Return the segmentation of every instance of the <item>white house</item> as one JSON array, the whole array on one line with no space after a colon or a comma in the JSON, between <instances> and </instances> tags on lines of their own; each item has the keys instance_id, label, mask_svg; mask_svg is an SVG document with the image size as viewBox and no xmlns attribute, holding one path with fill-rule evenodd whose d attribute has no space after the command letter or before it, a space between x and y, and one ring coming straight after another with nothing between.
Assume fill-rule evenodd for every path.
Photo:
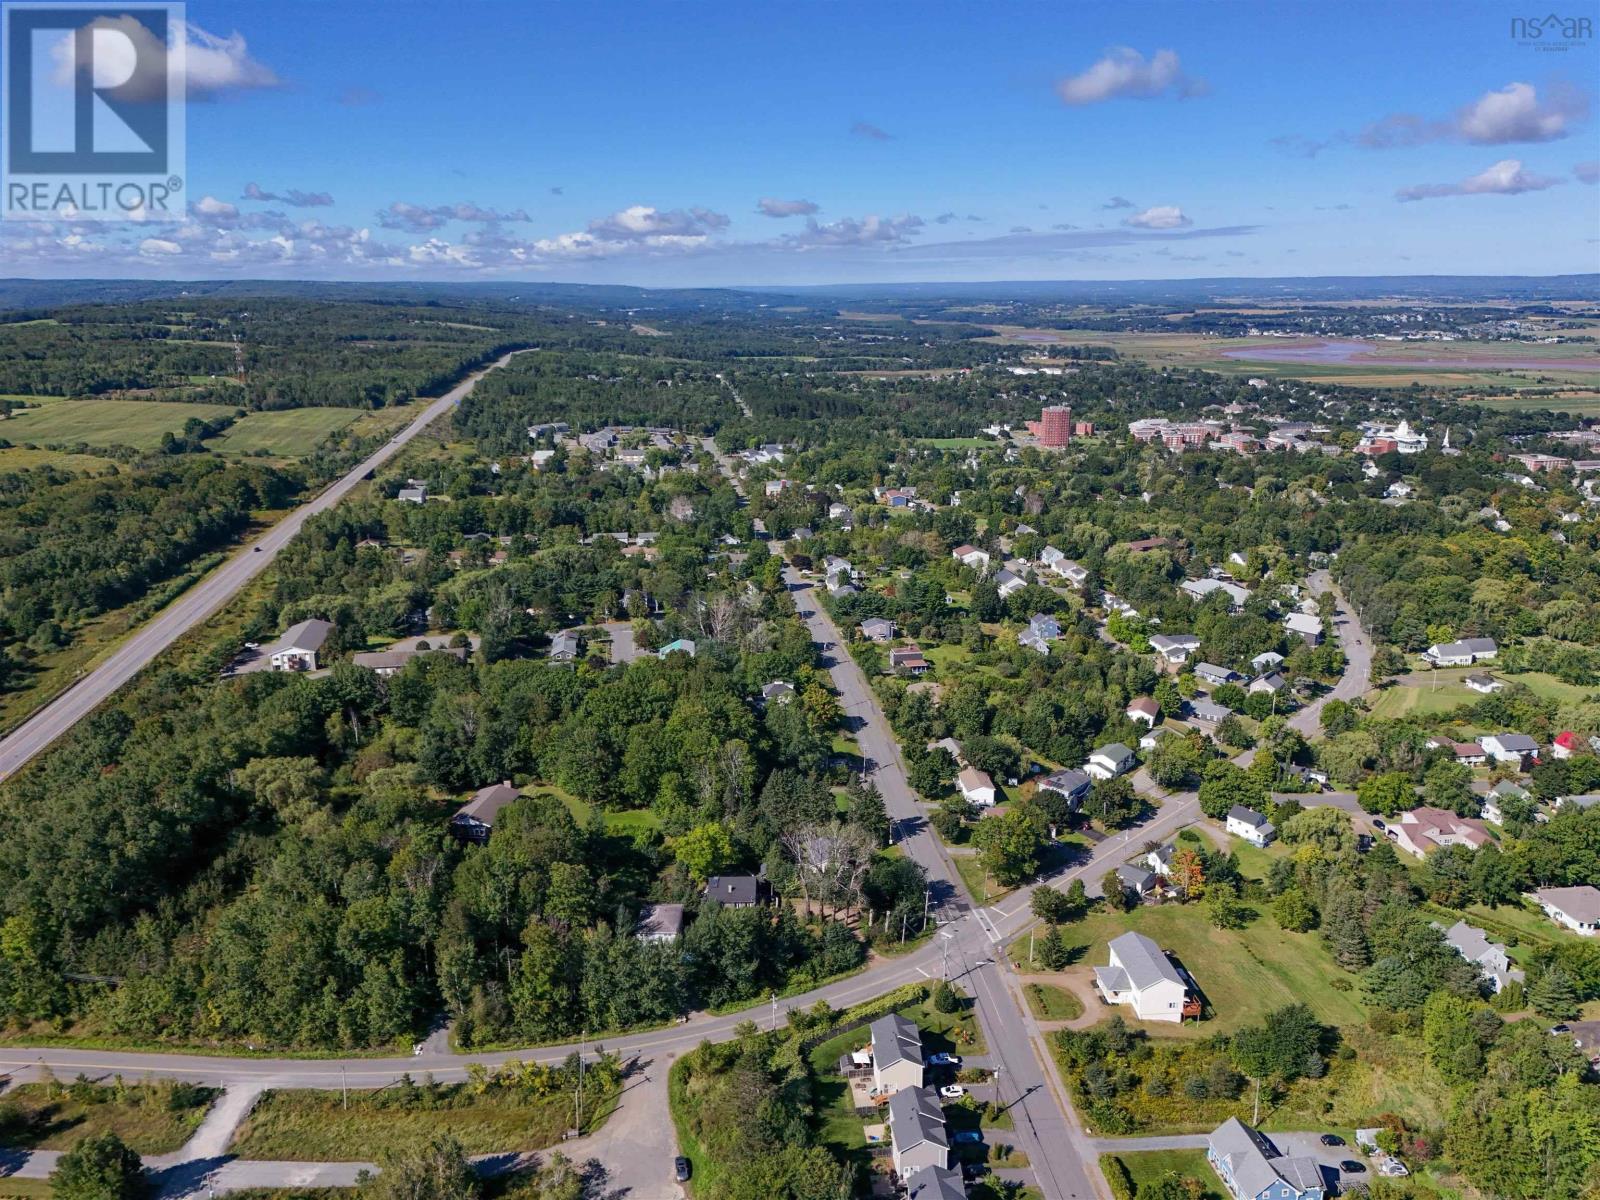
<instances>
[{"instance_id":1,"label":"white house","mask_svg":"<svg viewBox=\"0 0 1600 1200\"><path fill-rule=\"evenodd\" d=\"M1304 642L1312 646L1319 645L1323 639L1323 627L1320 618L1312 614L1294 612L1287 615L1284 620L1285 628L1290 635L1301 638Z\"/></svg>"},{"instance_id":2,"label":"white house","mask_svg":"<svg viewBox=\"0 0 1600 1200\"><path fill-rule=\"evenodd\" d=\"M1460 845L1476 850L1493 840L1483 822L1475 818L1462 817L1450 811L1428 806L1420 806L1403 814L1389 825L1389 831L1399 847L1419 858L1423 858L1436 847Z\"/></svg>"},{"instance_id":3,"label":"white house","mask_svg":"<svg viewBox=\"0 0 1600 1200\"><path fill-rule=\"evenodd\" d=\"M267 658L273 671L310 671L318 668L318 655L334 626L328 621L312 618L298 623L290 627L279 639L262 650L261 656Z\"/></svg>"},{"instance_id":4,"label":"white house","mask_svg":"<svg viewBox=\"0 0 1600 1200\"><path fill-rule=\"evenodd\" d=\"M1108 945L1109 964L1094 968L1096 987L1108 1004L1130 1005L1138 1019L1182 1023L1187 990L1183 979L1156 943L1144 935L1129 930L1114 939Z\"/></svg>"},{"instance_id":5,"label":"white house","mask_svg":"<svg viewBox=\"0 0 1600 1200\"><path fill-rule=\"evenodd\" d=\"M1492 660L1497 656L1498 649L1496 641L1489 638L1471 638L1431 645L1422 656L1434 666L1469 666L1479 661Z\"/></svg>"},{"instance_id":6,"label":"white house","mask_svg":"<svg viewBox=\"0 0 1600 1200\"><path fill-rule=\"evenodd\" d=\"M1125 713L1129 720L1137 723L1141 722L1148 728L1153 727L1160 715L1159 704L1150 696L1136 698L1126 706Z\"/></svg>"},{"instance_id":7,"label":"white house","mask_svg":"<svg viewBox=\"0 0 1600 1200\"><path fill-rule=\"evenodd\" d=\"M1173 666L1180 666L1187 662L1189 658L1201 646L1201 639L1196 635L1188 633L1172 634L1163 634L1152 635L1148 640L1153 650L1167 663Z\"/></svg>"},{"instance_id":8,"label":"white house","mask_svg":"<svg viewBox=\"0 0 1600 1200\"><path fill-rule=\"evenodd\" d=\"M684 926L684 906L680 903L646 904L641 910L636 933L640 940L652 942L667 942L674 941L681 936Z\"/></svg>"},{"instance_id":9,"label":"white house","mask_svg":"<svg viewBox=\"0 0 1600 1200\"><path fill-rule=\"evenodd\" d=\"M1497 762L1507 763L1522 767L1527 759L1537 754L1538 743L1531 736L1515 733L1500 733L1479 738L1479 743L1488 755Z\"/></svg>"},{"instance_id":10,"label":"white house","mask_svg":"<svg viewBox=\"0 0 1600 1200\"><path fill-rule=\"evenodd\" d=\"M1589 885L1540 888L1533 893L1534 900L1551 920L1583 936L1594 937L1600 930L1600 889Z\"/></svg>"},{"instance_id":11,"label":"white house","mask_svg":"<svg viewBox=\"0 0 1600 1200\"><path fill-rule=\"evenodd\" d=\"M1240 837L1258 848L1263 848L1275 838L1276 830L1272 823L1262 814L1243 805L1234 805L1226 815L1225 827L1229 834Z\"/></svg>"},{"instance_id":12,"label":"white house","mask_svg":"<svg viewBox=\"0 0 1600 1200\"><path fill-rule=\"evenodd\" d=\"M1231 669L1207 662L1201 662L1194 667L1194 675L1212 686L1219 686L1239 681L1242 677Z\"/></svg>"},{"instance_id":13,"label":"white house","mask_svg":"<svg viewBox=\"0 0 1600 1200\"><path fill-rule=\"evenodd\" d=\"M991 777L981 770L968 766L961 770L957 777L957 787L961 794L969 803L983 807L992 806L996 801L996 789Z\"/></svg>"},{"instance_id":14,"label":"white house","mask_svg":"<svg viewBox=\"0 0 1600 1200\"><path fill-rule=\"evenodd\" d=\"M981 571L986 570L990 562L990 556L987 552L967 544L963 544L952 550L952 557L963 564L976 570Z\"/></svg>"},{"instance_id":15,"label":"white house","mask_svg":"<svg viewBox=\"0 0 1600 1200\"><path fill-rule=\"evenodd\" d=\"M1475 673L1464 678L1463 683L1469 689L1482 694L1493 694L1502 690L1505 686L1503 682L1485 673Z\"/></svg>"},{"instance_id":16,"label":"white house","mask_svg":"<svg viewBox=\"0 0 1600 1200\"><path fill-rule=\"evenodd\" d=\"M1463 921L1459 921L1445 931L1445 941L1459 952L1463 958L1479 967L1483 978L1494 992L1499 993L1509 982L1525 980L1525 972L1513 967L1504 946L1490 941L1483 931Z\"/></svg>"},{"instance_id":17,"label":"white house","mask_svg":"<svg viewBox=\"0 0 1600 1200\"><path fill-rule=\"evenodd\" d=\"M1006 598L1026 587L1026 581L1009 569L1003 568L994 575L994 581L1001 597Z\"/></svg>"},{"instance_id":18,"label":"white house","mask_svg":"<svg viewBox=\"0 0 1600 1200\"><path fill-rule=\"evenodd\" d=\"M1084 768L1095 779L1104 780L1116 777L1131 769L1135 763L1134 751L1122 743L1113 743L1097 749L1091 754Z\"/></svg>"},{"instance_id":19,"label":"white house","mask_svg":"<svg viewBox=\"0 0 1600 1200\"><path fill-rule=\"evenodd\" d=\"M1195 600L1203 600L1209 597L1212 593L1220 591L1228 595L1231 611L1236 612L1240 611L1250 596L1249 590L1236 583L1214 578L1203 578L1195 580L1187 580L1179 586L1181 590Z\"/></svg>"}]
</instances>

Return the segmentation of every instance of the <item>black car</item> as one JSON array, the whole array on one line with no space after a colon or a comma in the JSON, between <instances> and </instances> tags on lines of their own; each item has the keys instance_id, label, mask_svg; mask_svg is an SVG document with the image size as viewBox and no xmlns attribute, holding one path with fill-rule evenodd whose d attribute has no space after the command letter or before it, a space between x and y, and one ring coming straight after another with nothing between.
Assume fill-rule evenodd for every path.
<instances>
[{"instance_id":1,"label":"black car","mask_svg":"<svg viewBox=\"0 0 1600 1200\"><path fill-rule=\"evenodd\" d=\"M1344 1140L1340 1136L1332 1134L1325 1134L1320 1137L1321 1144L1330 1147L1345 1145Z\"/></svg>"},{"instance_id":2,"label":"black car","mask_svg":"<svg viewBox=\"0 0 1600 1200\"><path fill-rule=\"evenodd\" d=\"M679 1183L689 1182L691 1175L691 1163L686 1157L679 1156L675 1158L674 1169L675 1181Z\"/></svg>"},{"instance_id":3,"label":"black car","mask_svg":"<svg viewBox=\"0 0 1600 1200\"><path fill-rule=\"evenodd\" d=\"M1356 1160L1344 1160L1339 1164L1341 1172L1348 1174L1358 1174L1363 1173L1367 1170L1364 1164Z\"/></svg>"}]
</instances>

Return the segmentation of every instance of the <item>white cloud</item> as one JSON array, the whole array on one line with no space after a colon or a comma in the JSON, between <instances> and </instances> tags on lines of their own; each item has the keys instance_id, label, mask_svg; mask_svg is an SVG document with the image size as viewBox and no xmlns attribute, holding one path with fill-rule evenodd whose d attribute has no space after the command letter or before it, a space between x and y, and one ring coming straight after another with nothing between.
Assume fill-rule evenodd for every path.
<instances>
[{"instance_id":1,"label":"white cloud","mask_svg":"<svg viewBox=\"0 0 1600 1200\"><path fill-rule=\"evenodd\" d=\"M1491 90L1445 119L1429 119L1413 113L1392 113L1362 130L1356 140L1368 148L1383 149L1415 146L1441 141L1461 141L1473 144L1492 145L1547 142L1566 137L1587 112L1586 97L1572 89L1555 89L1546 100L1541 100L1533 84L1514 81L1502 89Z\"/></svg>"},{"instance_id":2,"label":"white cloud","mask_svg":"<svg viewBox=\"0 0 1600 1200\"><path fill-rule=\"evenodd\" d=\"M1466 141L1479 144L1496 144L1551 141L1566 136L1571 122L1583 111L1574 95L1557 95L1549 104L1541 105L1534 87L1526 83L1513 82L1503 89L1487 93L1458 114L1457 123L1461 135Z\"/></svg>"},{"instance_id":3,"label":"white cloud","mask_svg":"<svg viewBox=\"0 0 1600 1200\"><path fill-rule=\"evenodd\" d=\"M237 207L230 203L224 202L211 195L206 195L193 206L195 213L202 217L210 217L224 219L230 219L237 218L239 214Z\"/></svg>"},{"instance_id":4,"label":"white cloud","mask_svg":"<svg viewBox=\"0 0 1600 1200\"><path fill-rule=\"evenodd\" d=\"M169 29L169 45L182 51L174 60L183 62L184 90L190 99L207 99L228 91L271 88L281 83L273 71L250 56L245 38L236 32L222 38L190 22L177 22ZM94 67L101 80L124 80L119 93L130 101L164 97L168 91L167 70L168 46L163 46L149 28L130 15L95 18L86 28L102 32L96 35ZM78 66L73 44L75 32L64 33L51 47L54 83L61 86L69 85Z\"/></svg>"},{"instance_id":5,"label":"white cloud","mask_svg":"<svg viewBox=\"0 0 1600 1200\"><path fill-rule=\"evenodd\" d=\"M1153 206L1124 219L1122 224L1132 228L1163 230L1186 228L1193 224L1192 219L1185 215L1178 206Z\"/></svg>"},{"instance_id":6,"label":"white cloud","mask_svg":"<svg viewBox=\"0 0 1600 1200\"><path fill-rule=\"evenodd\" d=\"M293 188L287 189L281 193L264 191L256 182L248 182L244 189L242 198L260 202L278 203L293 207L307 207L330 206L334 203L333 197L328 192L308 192Z\"/></svg>"},{"instance_id":7,"label":"white cloud","mask_svg":"<svg viewBox=\"0 0 1600 1200\"><path fill-rule=\"evenodd\" d=\"M421 206L402 201L395 201L378 213L378 224L384 228L416 233L423 233L438 229L450 221L486 223L528 222L532 219L527 212L521 209L505 212L484 208L474 203L466 202L433 206Z\"/></svg>"},{"instance_id":8,"label":"white cloud","mask_svg":"<svg viewBox=\"0 0 1600 1200\"><path fill-rule=\"evenodd\" d=\"M1457 183L1413 185L1396 191L1396 198L1402 202L1453 196L1494 194L1509 195L1548 189L1561 183L1560 178L1543 176L1526 171L1518 159L1506 159L1494 164L1482 172Z\"/></svg>"},{"instance_id":9,"label":"white cloud","mask_svg":"<svg viewBox=\"0 0 1600 1200\"><path fill-rule=\"evenodd\" d=\"M774 218L786 218L791 216L816 214L821 207L812 201L802 199L786 200L763 196L758 202L758 211L763 215Z\"/></svg>"},{"instance_id":10,"label":"white cloud","mask_svg":"<svg viewBox=\"0 0 1600 1200\"><path fill-rule=\"evenodd\" d=\"M139 243L139 254L151 256L169 256L183 253L183 247L177 242L165 239L147 238Z\"/></svg>"},{"instance_id":11,"label":"white cloud","mask_svg":"<svg viewBox=\"0 0 1600 1200\"><path fill-rule=\"evenodd\" d=\"M1178 54L1168 49L1157 50L1148 61L1139 52L1127 47L1115 47L1081 73L1058 81L1055 89L1064 103L1071 105L1087 105L1115 98L1152 98L1169 91L1181 99L1204 94L1208 89L1204 81L1187 76L1182 69Z\"/></svg>"},{"instance_id":12,"label":"white cloud","mask_svg":"<svg viewBox=\"0 0 1600 1200\"><path fill-rule=\"evenodd\" d=\"M871 215L859 219L846 217L825 224L809 218L805 232L786 236L780 244L787 248L803 250L823 246L857 246L894 244L906 241L917 233L925 223L919 215L903 214L890 217Z\"/></svg>"}]
</instances>

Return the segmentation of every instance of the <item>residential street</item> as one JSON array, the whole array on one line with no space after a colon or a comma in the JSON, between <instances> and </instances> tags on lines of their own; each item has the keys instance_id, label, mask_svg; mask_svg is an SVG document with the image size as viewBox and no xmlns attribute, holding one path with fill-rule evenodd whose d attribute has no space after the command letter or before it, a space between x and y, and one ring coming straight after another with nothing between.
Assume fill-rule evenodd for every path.
<instances>
[{"instance_id":1,"label":"residential street","mask_svg":"<svg viewBox=\"0 0 1600 1200\"><path fill-rule=\"evenodd\" d=\"M296 508L255 541L238 549L229 559L150 620L130 633L108 658L0 741L0 780L9 777L100 704L186 632L216 612L246 584L263 571L310 517L334 507L358 484L438 418L455 407L486 374L506 364L515 352L474 373L428 406L423 413L361 463L309 501Z\"/></svg>"}]
</instances>

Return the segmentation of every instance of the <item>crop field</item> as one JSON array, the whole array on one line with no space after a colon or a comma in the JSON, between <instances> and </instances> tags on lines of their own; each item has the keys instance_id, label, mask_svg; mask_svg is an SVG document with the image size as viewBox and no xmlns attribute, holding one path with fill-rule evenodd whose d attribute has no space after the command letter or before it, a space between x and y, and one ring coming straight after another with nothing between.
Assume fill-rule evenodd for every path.
<instances>
[{"instance_id":1,"label":"crop field","mask_svg":"<svg viewBox=\"0 0 1600 1200\"><path fill-rule=\"evenodd\" d=\"M0 474L8 472L44 466L52 466L65 470L95 474L116 472L117 466L112 460L95 456L43 449L29 449L22 446L12 446L8 448L0 448Z\"/></svg>"},{"instance_id":2,"label":"crop field","mask_svg":"<svg viewBox=\"0 0 1600 1200\"><path fill-rule=\"evenodd\" d=\"M1600 376L1600 357L1589 346L1525 344L1483 341L1362 343L1366 352L1348 359L1318 359L1314 356L1298 361L1248 357L1251 353L1280 354L1297 346L1296 340L1273 338L1221 338L1189 333L1122 333L1087 330L1041 330L1015 326L996 326L995 342L1007 344L1110 346L1123 355L1155 367L1183 367L1269 378L1288 378L1350 386L1395 387L1417 382L1446 387L1548 388L1554 386L1592 387ZM1592 359L1593 368L1573 366ZM1551 399L1550 407L1572 409ZM1516 361L1516 368L1493 365ZM1516 406L1514 400L1502 399L1504 406ZM1308 346L1317 339L1302 339Z\"/></svg>"},{"instance_id":3,"label":"crop field","mask_svg":"<svg viewBox=\"0 0 1600 1200\"><path fill-rule=\"evenodd\" d=\"M156 449L164 433L178 433L190 418L210 419L237 411L226 406L153 401L75 400L54 403L39 409L21 412L0 423L0 435L15 444L67 445L79 443L95 446L125 445L140 450Z\"/></svg>"},{"instance_id":4,"label":"crop field","mask_svg":"<svg viewBox=\"0 0 1600 1200\"><path fill-rule=\"evenodd\" d=\"M307 454L331 434L344 428L362 415L360 410L347 408L316 407L252 413L238 421L220 436L207 444L209 448L223 454L241 454L258 452L287 457Z\"/></svg>"}]
</instances>

